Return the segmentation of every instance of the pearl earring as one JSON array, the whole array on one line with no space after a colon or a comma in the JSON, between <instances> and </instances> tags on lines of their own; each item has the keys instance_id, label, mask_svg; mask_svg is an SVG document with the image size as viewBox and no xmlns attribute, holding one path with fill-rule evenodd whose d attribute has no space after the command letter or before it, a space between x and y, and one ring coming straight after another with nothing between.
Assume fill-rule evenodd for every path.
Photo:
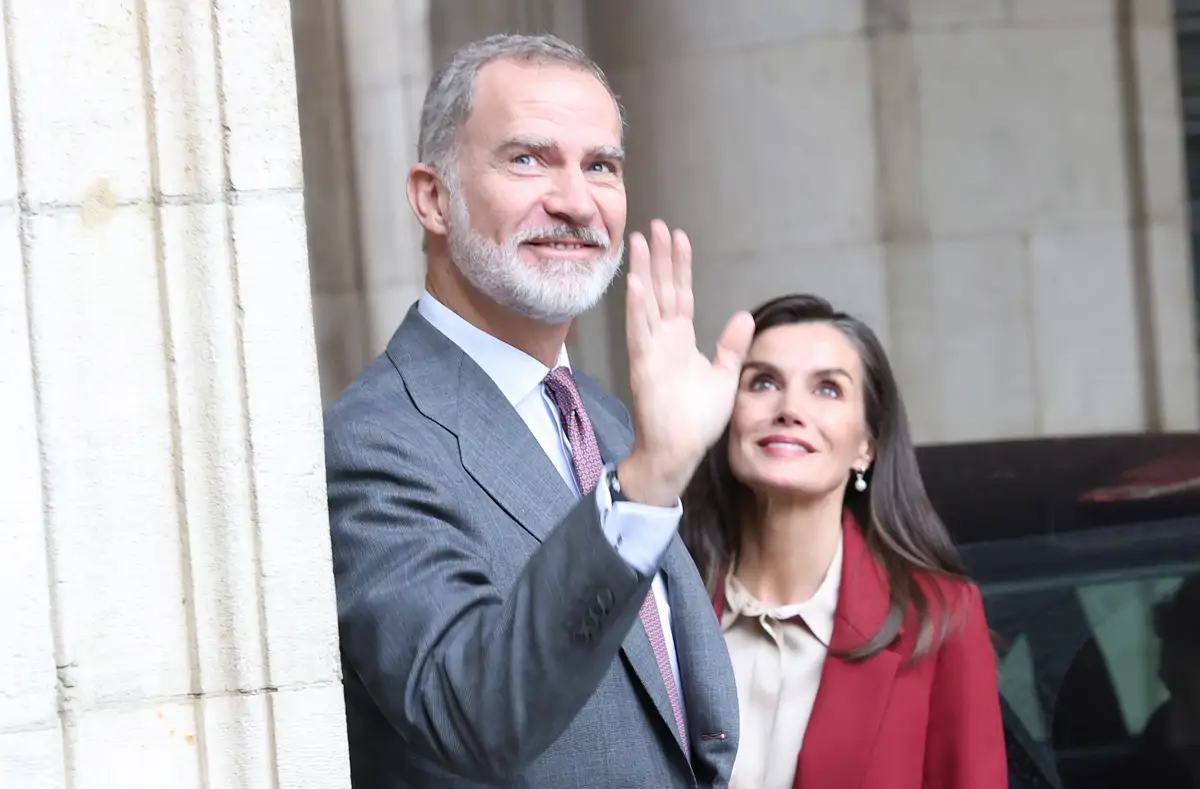
<instances>
[{"instance_id":1,"label":"pearl earring","mask_svg":"<svg viewBox=\"0 0 1200 789\"><path fill-rule=\"evenodd\" d=\"M854 484L855 489L860 493L866 490L869 485L864 477L864 472L861 470L855 470L856 478Z\"/></svg>"}]
</instances>

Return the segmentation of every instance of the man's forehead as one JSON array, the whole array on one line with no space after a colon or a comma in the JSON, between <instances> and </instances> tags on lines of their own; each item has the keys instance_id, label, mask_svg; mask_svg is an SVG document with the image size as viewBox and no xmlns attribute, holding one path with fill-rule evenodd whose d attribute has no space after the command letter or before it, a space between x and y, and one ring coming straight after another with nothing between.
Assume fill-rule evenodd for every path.
<instances>
[{"instance_id":1,"label":"man's forehead","mask_svg":"<svg viewBox=\"0 0 1200 789\"><path fill-rule=\"evenodd\" d=\"M601 81L588 70L575 65L555 62L500 59L485 65L477 74L471 115L466 122L485 137L504 137L531 132L514 126L527 122L589 131L593 136L601 135L607 138L590 141L591 145L620 145L621 122L615 99Z\"/></svg>"},{"instance_id":2,"label":"man's forehead","mask_svg":"<svg viewBox=\"0 0 1200 789\"><path fill-rule=\"evenodd\" d=\"M475 94L477 99L486 95L496 98L521 95L561 87L565 88L574 87L608 95L608 91L594 73L579 64L543 59L519 59L508 57L500 57L479 68L475 82Z\"/></svg>"}]
</instances>

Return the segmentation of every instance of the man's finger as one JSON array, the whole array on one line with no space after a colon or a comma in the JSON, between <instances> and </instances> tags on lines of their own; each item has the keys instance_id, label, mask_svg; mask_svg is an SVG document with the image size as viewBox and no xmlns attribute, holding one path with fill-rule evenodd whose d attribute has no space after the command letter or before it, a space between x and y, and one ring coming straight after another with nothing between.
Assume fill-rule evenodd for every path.
<instances>
[{"instance_id":1,"label":"man's finger","mask_svg":"<svg viewBox=\"0 0 1200 789\"><path fill-rule=\"evenodd\" d=\"M647 320L646 296L647 292L647 287L641 275L631 271L627 276L626 293L626 330L627 350L631 359L639 358L650 338L650 326Z\"/></svg>"},{"instance_id":2,"label":"man's finger","mask_svg":"<svg viewBox=\"0 0 1200 789\"><path fill-rule=\"evenodd\" d=\"M752 342L755 328L753 317L747 312L742 311L735 314L727 324L718 341L714 366L735 376L739 376Z\"/></svg>"},{"instance_id":3,"label":"man's finger","mask_svg":"<svg viewBox=\"0 0 1200 789\"><path fill-rule=\"evenodd\" d=\"M653 277L654 292L660 316L667 320L676 314L676 303L674 281L672 241L670 231L665 223L656 219L651 222L650 260Z\"/></svg>"},{"instance_id":4,"label":"man's finger","mask_svg":"<svg viewBox=\"0 0 1200 789\"><path fill-rule=\"evenodd\" d=\"M675 230L673 236L673 243L672 247L674 258L673 262L676 306L678 314L691 320L694 312L694 301L692 287L692 250L688 236L683 230Z\"/></svg>"},{"instance_id":5,"label":"man's finger","mask_svg":"<svg viewBox=\"0 0 1200 789\"><path fill-rule=\"evenodd\" d=\"M636 306L639 312L639 320L645 322L647 330L652 331L658 324L660 315L652 284L651 253L645 237L639 231L631 234L629 244L629 270L630 280L637 278L642 286L642 297ZM627 300L626 308L628 321L632 307Z\"/></svg>"}]
</instances>

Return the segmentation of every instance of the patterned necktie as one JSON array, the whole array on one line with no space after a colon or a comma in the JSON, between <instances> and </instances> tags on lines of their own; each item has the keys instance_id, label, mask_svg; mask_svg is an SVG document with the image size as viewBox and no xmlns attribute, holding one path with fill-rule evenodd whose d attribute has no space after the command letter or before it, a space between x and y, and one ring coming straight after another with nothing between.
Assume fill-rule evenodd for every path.
<instances>
[{"instance_id":1,"label":"patterned necktie","mask_svg":"<svg viewBox=\"0 0 1200 789\"><path fill-rule=\"evenodd\" d=\"M560 366L552 370L543 381L548 392L559 411L571 449L573 462L582 494L586 496L594 490L602 473L603 465L594 431L581 399L572 374L568 368ZM652 588L640 608L640 617L647 633L661 673L686 753L690 753L687 729L662 627L654 592Z\"/></svg>"}]
</instances>

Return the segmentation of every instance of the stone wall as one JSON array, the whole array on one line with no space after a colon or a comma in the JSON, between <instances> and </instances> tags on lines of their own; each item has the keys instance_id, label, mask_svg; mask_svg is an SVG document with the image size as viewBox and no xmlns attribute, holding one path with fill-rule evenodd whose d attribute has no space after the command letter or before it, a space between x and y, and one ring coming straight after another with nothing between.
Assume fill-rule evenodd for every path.
<instances>
[{"instance_id":1,"label":"stone wall","mask_svg":"<svg viewBox=\"0 0 1200 789\"><path fill-rule=\"evenodd\" d=\"M907 400L917 439L930 442L1197 427L1200 400L1170 0L1111 3L1091 0L934 0L798 3L763 13L752 4L694 3L687 0L615 0L587 6L589 43L629 109L631 226L658 215L689 230L697 251L696 294L699 335L711 344L730 313L788 290L820 293L872 324L888 349ZM626 374L616 349L609 375L619 387ZM621 304L610 296L610 316L619 325Z\"/></svg>"}]
</instances>

